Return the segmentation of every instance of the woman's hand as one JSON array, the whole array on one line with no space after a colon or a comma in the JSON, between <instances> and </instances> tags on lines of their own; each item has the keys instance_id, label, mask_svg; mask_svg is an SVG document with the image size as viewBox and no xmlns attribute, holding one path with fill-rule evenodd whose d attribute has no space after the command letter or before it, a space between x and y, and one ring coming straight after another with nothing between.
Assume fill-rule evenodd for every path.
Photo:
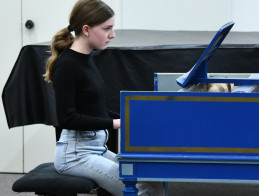
<instances>
[{"instance_id":1,"label":"woman's hand","mask_svg":"<svg viewBox=\"0 0 259 196\"><path fill-rule=\"evenodd\" d=\"M113 129L119 129L120 127L120 123L121 125L120 120L121 119L113 119Z\"/></svg>"}]
</instances>

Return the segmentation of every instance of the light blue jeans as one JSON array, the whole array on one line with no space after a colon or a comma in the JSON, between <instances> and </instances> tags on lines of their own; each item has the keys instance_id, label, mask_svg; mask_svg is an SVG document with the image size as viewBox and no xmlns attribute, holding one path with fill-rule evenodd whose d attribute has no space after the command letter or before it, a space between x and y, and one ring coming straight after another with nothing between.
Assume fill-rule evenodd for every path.
<instances>
[{"instance_id":1,"label":"light blue jeans","mask_svg":"<svg viewBox=\"0 0 259 196\"><path fill-rule=\"evenodd\" d=\"M112 152L107 149L106 143L108 139L108 130L90 131L80 131L68 130L64 129L61 134L59 141L57 142L55 154L54 164L57 171L62 174L69 175L84 177L92 180L96 182L99 186L108 191L115 196L119 196L123 195L124 184L120 181L119 176L119 166L118 162L116 158L116 154ZM148 195L153 196L162 196L164 193L164 191L161 183L153 182L142 182L137 184L139 191L138 195L144 196Z\"/></svg>"}]
</instances>

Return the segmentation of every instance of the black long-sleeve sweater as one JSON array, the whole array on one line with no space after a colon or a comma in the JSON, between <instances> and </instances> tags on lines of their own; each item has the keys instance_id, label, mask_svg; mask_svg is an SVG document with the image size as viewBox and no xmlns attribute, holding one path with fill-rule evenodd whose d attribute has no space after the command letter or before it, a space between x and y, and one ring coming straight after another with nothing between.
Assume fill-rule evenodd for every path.
<instances>
[{"instance_id":1,"label":"black long-sleeve sweater","mask_svg":"<svg viewBox=\"0 0 259 196\"><path fill-rule=\"evenodd\" d=\"M113 119L109 115L110 112L106 109L105 102L105 85L92 59L91 54L89 55L83 54L70 49L67 49L55 63L52 74L56 100L56 107L57 117L60 128L72 130L96 130L113 128Z\"/></svg>"}]
</instances>

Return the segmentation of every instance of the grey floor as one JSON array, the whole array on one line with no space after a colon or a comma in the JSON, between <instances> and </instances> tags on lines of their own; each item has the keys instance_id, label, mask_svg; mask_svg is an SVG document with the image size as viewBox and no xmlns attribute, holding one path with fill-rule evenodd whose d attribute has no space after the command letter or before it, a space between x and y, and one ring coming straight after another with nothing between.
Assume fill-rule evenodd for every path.
<instances>
[{"instance_id":1,"label":"grey floor","mask_svg":"<svg viewBox=\"0 0 259 196\"><path fill-rule=\"evenodd\" d=\"M23 176L22 174L0 174L0 196L18 196L16 195L23 196L27 196L34 195L34 194L27 193L23 194L25 193L18 194L12 191L12 184L19 178Z\"/></svg>"},{"instance_id":2,"label":"grey floor","mask_svg":"<svg viewBox=\"0 0 259 196\"><path fill-rule=\"evenodd\" d=\"M168 188L168 195L171 196L259 196L259 184L233 184L211 183L169 183ZM35 196L35 193L16 193L12 191L12 184L18 179L24 175L20 174L8 174L0 173L0 196ZM80 194L77 196L96 196L92 194L90 195L84 194Z\"/></svg>"}]
</instances>

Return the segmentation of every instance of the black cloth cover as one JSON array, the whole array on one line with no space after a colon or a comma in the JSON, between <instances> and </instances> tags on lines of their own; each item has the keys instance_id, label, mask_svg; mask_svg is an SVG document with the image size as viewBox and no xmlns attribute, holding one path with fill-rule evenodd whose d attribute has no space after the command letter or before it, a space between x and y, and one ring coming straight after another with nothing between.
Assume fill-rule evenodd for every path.
<instances>
[{"instance_id":1,"label":"black cloth cover","mask_svg":"<svg viewBox=\"0 0 259 196\"><path fill-rule=\"evenodd\" d=\"M88 193L92 190L97 188L96 183L88 179L79 177L61 175L57 173L52 162L50 163L45 163L38 166L34 169L29 172L15 182L12 187L12 190L16 192L34 192L38 194L63 193Z\"/></svg>"},{"instance_id":2,"label":"black cloth cover","mask_svg":"<svg viewBox=\"0 0 259 196\"><path fill-rule=\"evenodd\" d=\"M49 84L45 82L42 75L44 74L45 70L45 64L46 60L49 55L48 51L50 47L46 46L41 47L37 46L24 46L21 50L16 62L4 87L2 95L3 103L9 128L20 126L40 123L43 124L57 126L57 122L55 108L55 102L54 91L51 83Z\"/></svg>"},{"instance_id":3,"label":"black cloth cover","mask_svg":"<svg viewBox=\"0 0 259 196\"><path fill-rule=\"evenodd\" d=\"M106 98L107 102L107 107L115 112L120 113L120 90L135 91L153 91L154 87L154 73L184 73L190 70L197 61L213 37L216 32L184 32L133 30L116 30L116 38L111 42L110 47L103 51L95 51L94 53L97 66L107 86ZM41 44L24 46L3 89L2 98L8 124L9 128L26 125L35 124L43 124L55 126L57 131L57 140L61 131L58 127L55 110L55 102L54 91L52 85L45 82L42 76L45 71L45 64L46 60L49 56L49 49L50 43L43 43ZM253 33L231 32L208 64L208 73L259 73L259 33ZM112 151L116 152L117 138L116 131L111 131L108 146ZM115 145L111 149L109 143Z\"/></svg>"},{"instance_id":4,"label":"black cloth cover","mask_svg":"<svg viewBox=\"0 0 259 196\"><path fill-rule=\"evenodd\" d=\"M204 50L206 46L192 46L178 47L174 46L160 47L126 48L109 48L103 51L95 51L95 57L97 66L107 86L107 105L110 110L120 113L120 90L147 91L153 91L154 87L154 73L159 72L184 73L190 70L196 62ZM45 82L42 76L44 72L46 59L50 55L46 52L50 49L48 45L30 45L22 48L22 49L10 75L3 89L2 98L8 124L9 128L26 125L35 124L42 124L58 126L55 110L55 102L54 91L52 85ZM258 45L242 46L235 45L229 46L222 46L214 55L208 65L208 73L259 73L259 49Z\"/></svg>"}]
</instances>

